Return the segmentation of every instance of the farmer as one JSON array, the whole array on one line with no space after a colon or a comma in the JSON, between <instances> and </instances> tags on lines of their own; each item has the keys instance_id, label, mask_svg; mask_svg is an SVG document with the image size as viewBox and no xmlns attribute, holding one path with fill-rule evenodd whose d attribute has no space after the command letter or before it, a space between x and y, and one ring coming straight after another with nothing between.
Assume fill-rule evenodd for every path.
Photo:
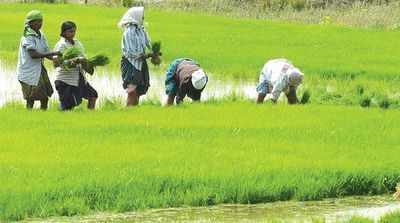
<instances>
[{"instance_id":1,"label":"farmer","mask_svg":"<svg viewBox=\"0 0 400 223\"><path fill-rule=\"evenodd\" d=\"M152 54L145 54L145 48L151 49L150 40L148 35L143 25L144 17L144 7L132 7L124 15L118 25L124 30L122 40L122 49L121 70L123 83L123 87L126 91L128 95L127 100L127 106L134 106L138 105L140 96L145 95L147 92L150 85L149 71L146 59L152 57Z\"/></svg>"},{"instance_id":2,"label":"farmer","mask_svg":"<svg viewBox=\"0 0 400 223\"><path fill-rule=\"evenodd\" d=\"M264 66L261 72L259 79L259 83L256 89L258 93L257 103L263 103L264 99L269 100L276 103L281 94L281 92L285 92L289 104L294 104L298 103L298 99L296 93L297 87L302 83L304 76L302 72L298 68L294 67L292 63L285 59L275 59L267 62Z\"/></svg>"},{"instance_id":3,"label":"farmer","mask_svg":"<svg viewBox=\"0 0 400 223\"><path fill-rule=\"evenodd\" d=\"M89 64L84 54L84 48L81 42L74 38L76 33L77 27L75 23L70 21L65 21L61 26L60 40L57 43L54 50L59 51L64 53L67 49L73 47L77 48L80 55L73 59L66 61L62 61L61 57L54 61L54 65L57 73L55 82L55 86L59 96L61 110L70 110L81 104L83 98L88 100L87 108L91 110L95 109L96 101L98 97L98 93L87 81L85 77L85 72L86 72L93 76L94 71L94 67Z\"/></svg>"},{"instance_id":4,"label":"farmer","mask_svg":"<svg viewBox=\"0 0 400 223\"><path fill-rule=\"evenodd\" d=\"M40 108L45 111L48 107L48 101L53 93L53 89L49 80L46 68L45 68L43 63L45 58L52 60L54 55L59 55L59 52L50 52L46 38L43 32L40 30L43 23L43 17L41 12L37 10L33 10L28 13L25 20L25 28L20 42L18 59L17 70L17 77L21 85L23 96L26 101L26 105L27 109L32 109L34 105L34 101L39 100L41 104Z\"/></svg>"},{"instance_id":5,"label":"farmer","mask_svg":"<svg viewBox=\"0 0 400 223\"><path fill-rule=\"evenodd\" d=\"M201 97L201 94L205 87L208 81L208 77L198 64L192 59L181 59L177 59L171 63L167 71L166 76L165 86L168 97L167 102L167 106L172 105L176 97L176 104L180 104L182 102L186 95L194 101L200 101Z\"/></svg>"}]
</instances>

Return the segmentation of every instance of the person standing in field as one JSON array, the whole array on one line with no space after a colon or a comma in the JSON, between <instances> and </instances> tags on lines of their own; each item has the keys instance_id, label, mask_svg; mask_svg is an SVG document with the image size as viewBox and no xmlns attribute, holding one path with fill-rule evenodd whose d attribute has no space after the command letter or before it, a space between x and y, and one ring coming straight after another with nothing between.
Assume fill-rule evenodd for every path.
<instances>
[{"instance_id":1,"label":"person standing in field","mask_svg":"<svg viewBox=\"0 0 400 223\"><path fill-rule=\"evenodd\" d=\"M166 93L168 97L166 105L168 106L174 104L174 100L176 99L176 104L180 104L186 96L187 96L196 102L199 102L201 98L201 94L205 87L208 81L208 77L198 63L191 59L185 58L180 58L182 59L177 59L172 62L167 70L165 83Z\"/></svg>"},{"instance_id":2,"label":"person standing in field","mask_svg":"<svg viewBox=\"0 0 400 223\"><path fill-rule=\"evenodd\" d=\"M47 40L44 34L41 30L43 23L43 16L41 12L37 10L33 10L28 13L25 20L25 25L19 48L18 62L17 67L17 77L21 85L23 96L26 101L26 105L27 109L32 109L36 100L39 100L41 104L40 107L43 110L47 110L49 97L53 94L53 89L50 82L47 71L43 63L45 58L52 60L53 56L60 55L58 51L50 53Z\"/></svg>"},{"instance_id":3,"label":"person standing in field","mask_svg":"<svg viewBox=\"0 0 400 223\"><path fill-rule=\"evenodd\" d=\"M96 101L98 97L98 93L88 82L85 77L86 72L93 76L94 71L94 67L89 64L84 54L85 50L81 42L75 38L77 27L75 23L70 21L65 21L61 26L60 40L57 43L54 50L63 52L72 47L79 49L80 55L74 59L65 62L60 59L54 61L54 65L57 73L55 84L56 89L59 95L60 105L61 110L71 110L75 107L81 104L83 98L88 100L87 108L91 110L95 109Z\"/></svg>"},{"instance_id":4,"label":"person standing in field","mask_svg":"<svg viewBox=\"0 0 400 223\"><path fill-rule=\"evenodd\" d=\"M289 104L295 104L299 102L297 96L296 91L298 87L302 82L304 78L304 75L298 68L294 67L292 63L286 59L274 59L267 62L264 66L261 72L259 79L259 83L256 89L258 93L257 103L263 103L264 99L269 100L276 103L282 92L286 94Z\"/></svg>"},{"instance_id":5,"label":"person standing in field","mask_svg":"<svg viewBox=\"0 0 400 223\"><path fill-rule=\"evenodd\" d=\"M121 70L123 83L123 87L126 91L128 95L127 98L127 107L132 106L137 106L139 102L140 96L145 95L147 92L150 85L149 69L146 60L152 56L152 54L146 54L146 48L151 49L150 39L143 25L144 17L144 7L132 7L124 15L118 25L124 30L122 40L122 49Z\"/></svg>"}]
</instances>

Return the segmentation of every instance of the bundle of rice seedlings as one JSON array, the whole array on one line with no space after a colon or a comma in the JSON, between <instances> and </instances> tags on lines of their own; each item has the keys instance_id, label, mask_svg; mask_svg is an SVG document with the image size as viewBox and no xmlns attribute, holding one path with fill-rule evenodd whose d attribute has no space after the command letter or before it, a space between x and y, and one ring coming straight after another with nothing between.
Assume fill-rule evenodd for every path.
<instances>
[{"instance_id":1,"label":"bundle of rice seedlings","mask_svg":"<svg viewBox=\"0 0 400 223\"><path fill-rule=\"evenodd\" d=\"M88 63L92 66L104 66L110 63L110 61L108 57L104 55L100 54L98 55L97 55L88 59Z\"/></svg>"},{"instance_id":2,"label":"bundle of rice seedlings","mask_svg":"<svg viewBox=\"0 0 400 223\"><path fill-rule=\"evenodd\" d=\"M155 41L157 42L153 42L152 45L152 50L153 54L160 55L161 51L161 41Z\"/></svg>"},{"instance_id":3,"label":"bundle of rice seedlings","mask_svg":"<svg viewBox=\"0 0 400 223\"><path fill-rule=\"evenodd\" d=\"M151 62L152 64L157 66L161 64L161 60L160 55L161 57L161 42L159 41L157 41L152 43L152 51L153 57L152 55Z\"/></svg>"},{"instance_id":4,"label":"bundle of rice seedlings","mask_svg":"<svg viewBox=\"0 0 400 223\"><path fill-rule=\"evenodd\" d=\"M311 96L311 94L309 90L305 90L300 100L300 104L306 104L308 103Z\"/></svg>"},{"instance_id":5,"label":"bundle of rice seedlings","mask_svg":"<svg viewBox=\"0 0 400 223\"><path fill-rule=\"evenodd\" d=\"M75 66L75 65L70 63L70 60L74 59L80 56L82 56L83 52L79 48L75 47L69 47L71 48L67 48L63 53L63 55L61 59L62 65L65 68L71 68Z\"/></svg>"},{"instance_id":6,"label":"bundle of rice seedlings","mask_svg":"<svg viewBox=\"0 0 400 223\"><path fill-rule=\"evenodd\" d=\"M67 49L63 52L62 60L64 61L73 59L78 57L82 55L82 51L79 48L75 47L71 47Z\"/></svg>"}]
</instances>

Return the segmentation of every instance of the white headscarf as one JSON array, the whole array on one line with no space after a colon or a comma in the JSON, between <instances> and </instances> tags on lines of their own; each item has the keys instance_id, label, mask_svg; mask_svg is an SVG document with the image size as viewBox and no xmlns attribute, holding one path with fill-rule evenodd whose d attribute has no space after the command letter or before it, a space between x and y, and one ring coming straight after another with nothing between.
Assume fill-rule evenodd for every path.
<instances>
[{"instance_id":1,"label":"white headscarf","mask_svg":"<svg viewBox=\"0 0 400 223\"><path fill-rule=\"evenodd\" d=\"M198 90L200 90L202 89L206 86L208 79L205 73L201 68L193 73L192 74L192 79L191 79L193 87Z\"/></svg>"},{"instance_id":2,"label":"white headscarf","mask_svg":"<svg viewBox=\"0 0 400 223\"><path fill-rule=\"evenodd\" d=\"M132 7L126 12L118 24L118 25L120 28L124 28L128 25L131 24L135 24L139 26L143 26L144 8L145 7Z\"/></svg>"}]
</instances>

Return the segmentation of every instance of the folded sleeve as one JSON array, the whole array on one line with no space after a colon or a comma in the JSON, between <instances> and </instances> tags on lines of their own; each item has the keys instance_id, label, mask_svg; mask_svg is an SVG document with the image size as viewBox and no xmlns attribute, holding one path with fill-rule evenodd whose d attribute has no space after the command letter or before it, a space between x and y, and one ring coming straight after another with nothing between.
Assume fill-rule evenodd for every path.
<instances>
[{"instance_id":1,"label":"folded sleeve","mask_svg":"<svg viewBox=\"0 0 400 223\"><path fill-rule=\"evenodd\" d=\"M32 36L28 36L28 37L23 38L22 43L22 47L26 49L27 50L37 50L38 47L37 46L35 39L36 38Z\"/></svg>"}]
</instances>

